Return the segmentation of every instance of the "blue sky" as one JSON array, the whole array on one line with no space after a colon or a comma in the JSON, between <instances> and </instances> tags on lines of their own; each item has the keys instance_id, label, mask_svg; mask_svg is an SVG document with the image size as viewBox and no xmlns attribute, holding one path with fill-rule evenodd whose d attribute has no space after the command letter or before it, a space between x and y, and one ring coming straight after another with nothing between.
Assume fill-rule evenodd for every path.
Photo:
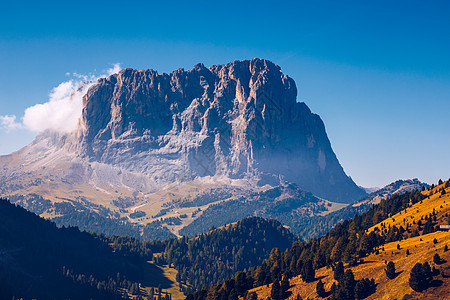
<instances>
[{"instance_id":1,"label":"blue sky","mask_svg":"<svg viewBox=\"0 0 450 300\"><path fill-rule=\"evenodd\" d=\"M324 120L331 143L346 172L359 184L365 186L382 186L400 178L417 178L430 183L450 177L449 133L450 119L450 1L288 1L276 3L259 1L223 1L218 3L197 1L163 1L154 3L149 1L57 1L33 2L21 1L16 3L2 4L0 15L0 116L16 116L19 123L27 107L48 101L51 90L71 77L66 73L101 74L113 64L140 69L152 68L162 72L170 72L181 67L188 69L200 61L207 66L256 57L270 59L280 66L284 73L295 79L298 89L298 101L303 101ZM16 150L30 142L36 134L26 129L8 130L4 128L0 130L0 154L6 154Z\"/></svg>"}]
</instances>

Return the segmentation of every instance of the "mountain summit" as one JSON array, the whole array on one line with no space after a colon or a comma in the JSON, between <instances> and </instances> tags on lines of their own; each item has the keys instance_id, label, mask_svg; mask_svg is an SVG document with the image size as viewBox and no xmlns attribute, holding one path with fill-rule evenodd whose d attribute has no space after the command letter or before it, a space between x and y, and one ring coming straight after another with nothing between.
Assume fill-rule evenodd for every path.
<instances>
[{"instance_id":1,"label":"mountain summit","mask_svg":"<svg viewBox=\"0 0 450 300\"><path fill-rule=\"evenodd\" d=\"M142 174L151 180L145 184L163 185L178 180L191 180L197 177L216 176L234 179L248 179L259 185L276 185L284 181L293 182L321 197L334 201L348 202L365 195L344 172L331 148L323 123L318 115L312 114L306 104L297 102L297 89L294 81L282 73L280 67L267 60L255 59L243 61L237 61L224 65L216 65L206 69L202 63L187 71L180 69L169 74L159 74L153 70L143 70L125 69L114 75L101 80L87 92L76 147L80 155L93 161Z\"/></svg>"},{"instance_id":2,"label":"mountain summit","mask_svg":"<svg viewBox=\"0 0 450 300\"><path fill-rule=\"evenodd\" d=\"M107 215L112 217L138 209L147 213L147 217L139 221L148 222L161 214L167 203L207 192L209 198L196 201L205 205L213 202L264 190L282 184L294 183L299 187L329 201L350 203L366 194L345 174L332 149L322 121L318 115L312 113L305 103L297 102L297 90L294 80L283 74L278 66L267 60L254 59L207 67L199 63L190 71L180 69L168 74L162 74L150 69L145 70L125 69L107 78L102 78L90 88L83 98L83 108L78 127L70 134L43 132L29 145L10 155L0 157L0 196L36 194L55 202L73 201L104 206L111 210ZM49 210L49 217L58 216L62 213ZM231 194L216 190L226 188ZM185 214L181 210L175 209L173 213ZM195 218L190 209L185 212Z\"/></svg>"}]
</instances>

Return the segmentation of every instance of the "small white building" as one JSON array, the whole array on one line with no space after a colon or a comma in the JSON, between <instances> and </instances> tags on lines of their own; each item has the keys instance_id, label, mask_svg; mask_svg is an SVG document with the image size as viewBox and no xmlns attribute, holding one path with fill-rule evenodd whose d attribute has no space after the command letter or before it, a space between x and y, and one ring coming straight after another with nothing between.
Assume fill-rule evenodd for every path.
<instances>
[{"instance_id":1,"label":"small white building","mask_svg":"<svg viewBox=\"0 0 450 300\"><path fill-rule=\"evenodd\" d=\"M439 229L445 231L449 231L450 229L450 225L441 225L440 224Z\"/></svg>"}]
</instances>

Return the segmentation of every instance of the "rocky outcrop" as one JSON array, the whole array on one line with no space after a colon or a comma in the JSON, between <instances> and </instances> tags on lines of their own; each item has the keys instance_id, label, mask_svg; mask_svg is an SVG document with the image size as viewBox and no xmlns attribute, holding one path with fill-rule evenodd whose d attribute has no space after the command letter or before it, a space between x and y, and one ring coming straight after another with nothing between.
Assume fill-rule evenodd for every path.
<instances>
[{"instance_id":1,"label":"rocky outcrop","mask_svg":"<svg viewBox=\"0 0 450 300\"><path fill-rule=\"evenodd\" d=\"M344 172L335 155L326 134L324 124L318 115L311 113L306 104L297 102L297 89L294 81L282 73L278 66L267 60L255 59L244 61L237 61L224 65L217 65L207 68L199 63L190 71L180 69L169 74L159 74L153 70L124 69L117 74L99 80L85 95L82 116L76 138L65 137L58 145L93 163L112 166L147 177L156 185L205 177L223 177L233 179L245 179L258 185L276 185L285 181L295 183L302 188L331 201L351 202L366 195Z\"/></svg>"},{"instance_id":2,"label":"rocky outcrop","mask_svg":"<svg viewBox=\"0 0 450 300\"><path fill-rule=\"evenodd\" d=\"M371 193L370 194L354 203L353 206L359 206L363 204L378 204L382 200L387 198L395 194L402 194L414 190L420 190L423 188L427 188L428 184L420 181L416 178L414 179L398 180L386 186Z\"/></svg>"}]
</instances>

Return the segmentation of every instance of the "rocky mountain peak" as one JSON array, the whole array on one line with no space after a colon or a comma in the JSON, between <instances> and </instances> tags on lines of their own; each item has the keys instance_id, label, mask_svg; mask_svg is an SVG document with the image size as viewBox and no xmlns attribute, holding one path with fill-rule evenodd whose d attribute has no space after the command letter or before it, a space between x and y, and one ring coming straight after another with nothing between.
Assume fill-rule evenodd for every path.
<instances>
[{"instance_id":1,"label":"rocky mountain peak","mask_svg":"<svg viewBox=\"0 0 450 300\"><path fill-rule=\"evenodd\" d=\"M322 120L310 111L306 104L297 102L297 90L294 80L282 73L280 67L267 60L255 58L251 60L236 61L223 65L215 65L207 68L199 62L192 70L179 69L169 74L162 74L150 69L145 70L125 69L107 78L101 79L85 94L80 129L75 143L78 155L92 161L121 168L128 171L143 174L155 185L162 185L179 180L188 180L205 177L237 179L246 179L259 185L275 185L285 181L296 183L301 187L329 200L349 202L365 195L344 172L331 148Z\"/></svg>"}]
</instances>

